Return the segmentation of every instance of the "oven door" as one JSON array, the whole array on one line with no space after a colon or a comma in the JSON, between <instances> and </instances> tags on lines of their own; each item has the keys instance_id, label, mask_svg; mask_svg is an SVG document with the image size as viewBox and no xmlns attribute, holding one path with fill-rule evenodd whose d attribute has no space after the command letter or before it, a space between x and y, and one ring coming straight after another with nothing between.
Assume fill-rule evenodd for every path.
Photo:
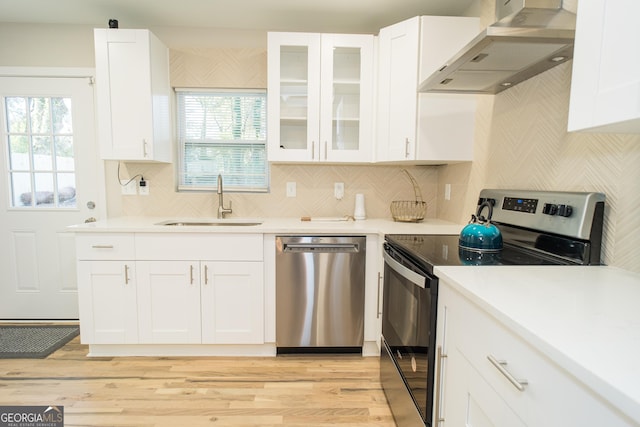
<instances>
[{"instance_id":1,"label":"oven door","mask_svg":"<svg viewBox=\"0 0 640 427\"><path fill-rule=\"evenodd\" d=\"M383 255L385 261L384 272L384 287L382 329L383 341L387 357L391 359L423 421L427 426L431 426L433 402L434 357L437 307L437 278L431 276L389 245L385 244ZM386 393L388 389L384 383L389 374L388 370L381 376ZM394 404L386 394L393 412ZM397 389L393 394L398 394Z\"/></svg>"}]
</instances>

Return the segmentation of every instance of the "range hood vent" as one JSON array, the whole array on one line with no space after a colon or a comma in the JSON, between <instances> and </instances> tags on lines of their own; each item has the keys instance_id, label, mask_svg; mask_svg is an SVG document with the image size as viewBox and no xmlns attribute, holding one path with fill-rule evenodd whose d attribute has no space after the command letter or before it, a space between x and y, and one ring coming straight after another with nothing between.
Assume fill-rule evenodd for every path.
<instances>
[{"instance_id":1,"label":"range hood vent","mask_svg":"<svg viewBox=\"0 0 640 427\"><path fill-rule=\"evenodd\" d=\"M497 0L496 9L497 22L488 27L438 70L422 82L418 88L419 92L496 94L551 68L565 62L573 57L576 15L562 8L562 0Z\"/></svg>"}]
</instances>

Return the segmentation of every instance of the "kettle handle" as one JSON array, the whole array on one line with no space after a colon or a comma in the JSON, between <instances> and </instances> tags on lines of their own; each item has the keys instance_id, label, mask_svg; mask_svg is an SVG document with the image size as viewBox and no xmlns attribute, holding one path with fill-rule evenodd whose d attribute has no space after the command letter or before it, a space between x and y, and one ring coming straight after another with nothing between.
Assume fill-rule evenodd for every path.
<instances>
[{"instance_id":1,"label":"kettle handle","mask_svg":"<svg viewBox=\"0 0 640 427\"><path fill-rule=\"evenodd\" d=\"M493 212L493 207L491 203L487 201L484 201L478 206L476 214L478 221L483 222L490 222ZM482 210L486 207L488 208L488 217L486 218L481 215Z\"/></svg>"}]
</instances>

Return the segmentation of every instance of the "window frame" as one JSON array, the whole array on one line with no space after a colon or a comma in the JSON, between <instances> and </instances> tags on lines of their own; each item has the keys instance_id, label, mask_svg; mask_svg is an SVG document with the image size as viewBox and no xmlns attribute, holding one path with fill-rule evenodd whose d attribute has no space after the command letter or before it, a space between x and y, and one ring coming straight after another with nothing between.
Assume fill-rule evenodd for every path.
<instances>
[{"instance_id":1,"label":"window frame","mask_svg":"<svg viewBox=\"0 0 640 427\"><path fill-rule=\"evenodd\" d=\"M176 112L175 116L176 124L177 154L178 164L176 168L176 190L179 192L207 192L216 191L217 187L215 181L208 185L189 185L184 183L185 171L185 155L187 140L184 136L182 130L185 120L181 107L180 96L184 93L221 95L226 93L233 94L262 95L264 98L264 140L260 141L248 141L239 143L243 145L260 145L264 147L264 159L265 187L260 187L252 186L242 187L234 186L227 183L223 176L224 191L227 193L270 193L270 166L267 155L267 89L245 88L200 88L174 87L175 99L175 106ZM238 143L233 140L219 140L219 144L232 143Z\"/></svg>"}]
</instances>

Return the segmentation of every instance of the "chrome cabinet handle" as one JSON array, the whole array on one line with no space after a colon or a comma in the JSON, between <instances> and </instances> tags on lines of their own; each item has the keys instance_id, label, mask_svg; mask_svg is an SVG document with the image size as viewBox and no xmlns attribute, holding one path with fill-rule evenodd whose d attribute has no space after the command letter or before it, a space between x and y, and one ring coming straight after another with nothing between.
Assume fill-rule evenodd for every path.
<instances>
[{"instance_id":1,"label":"chrome cabinet handle","mask_svg":"<svg viewBox=\"0 0 640 427\"><path fill-rule=\"evenodd\" d=\"M315 158L315 141L312 141L312 160L316 159Z\"/></svg>"},{"instance_id":2,"label":"chrome cabinet handle","mask_svg":"<svg viewBox=\"0 0 640 427\"><path fill-rule=\"evenodd\" d=\"M144 158L148 157L147 144L147 140L145 139L143 139L143 156Z\"/></svg>"},{"instance_id":3,"label":"chrome cabinet handle","mask_svg":"<svg viewBox=\"0 0 640 427\"><path fill-rule=\"evenodd\" d=\"M329 159L328 158L328 146L327 141L324 142L325 154L325 160Z\"/></svg>"},{"instance_id":4,"label":"chrome cabinet handle","mask_svg":"<svg viewBox=\"0 0 640 427\"><path fill-rule=\"evenodd\" d=\"M194 269L193 265L190 265L190 284L193 284L194 282L194 277L193 272L194 274Z\"/></svg>"},{"instance_id":5,"label":"chrome cabinet handle","mask_svg":"<svg viewBox=\"0 0 640 427\"><path fill-rule=\"evenodd\" d=\"M441 423L445 421L444 417L442 417L440 412L441 408L442 388L442 376L443 374L442 369L443 359L447 358L447 355L442 352L442 346L438 346L436 360L437 358L437 364L435 398L435 417L436 427Z\"/></svg>"},{"instance_id":6,"label":"chrome cabinet handle","mask_svg":"<svg viewBox=\"0 0 640 427\"><path fill-rule=\"evenodd\" d=\"M493 366L497 368L500 373L505 376L508 380L516 389L520 391L524 391L525 387L524 386L528 384L527 380L520 379L516 379L506 368L507 362L502 360L498 360L492 355L488 355L487 358L492 364Z\"/></svg>"},{"instance_id":7,"label":"chrome cabinet handle","mask_svg":"<svg viewBox=\"0 0 640 427\"><path fill-rule=\"evenodd\" d=\"M208 283L208 267L206 264L204 267L204 284L207 285Z\"/></svg>"},{"instance_id":8,"label":"chrome cabinet handle","mask_svg":"<svg viewBox=\"0 0 640 427\"><path fill-rule=\"evenodd\" d=\"M124 267L125 285L128 285L130 280L129 275L129 266L125 264Z\"/></svg>"},{"instance_id":9,"label":"chrome cabinet handle","mask_svg":"<svg viewBox=\"0 0 640 427\"><path fill-rule=\"evenodd\" d=\"M112 245L92 245L92 248L95 249L112 249L115 247Z\"/></svg>"},{"instance_id":10,"label":"chrome cabinet handle","mask_svg":"<svg viewBox=\"0 0 640 427\"><path fill-rule=\"evenodd\" d=\"M377 319L379 319L382 313L381 311L380 304L380 299L381 283L382 275L379 271L378 273L377 292Z\"/></svg>"},{"instance_id":11,"label":"chrome cabinet handle","mask_svg":"<svg viewBox=\"0 0 640 427\"><path fill-rule=\"evenodd\" d=\"M410 142L409 141L409 137L405 138L405 157L408 158L409 158L409 146Z\"/></svg>"}]
</instances>

